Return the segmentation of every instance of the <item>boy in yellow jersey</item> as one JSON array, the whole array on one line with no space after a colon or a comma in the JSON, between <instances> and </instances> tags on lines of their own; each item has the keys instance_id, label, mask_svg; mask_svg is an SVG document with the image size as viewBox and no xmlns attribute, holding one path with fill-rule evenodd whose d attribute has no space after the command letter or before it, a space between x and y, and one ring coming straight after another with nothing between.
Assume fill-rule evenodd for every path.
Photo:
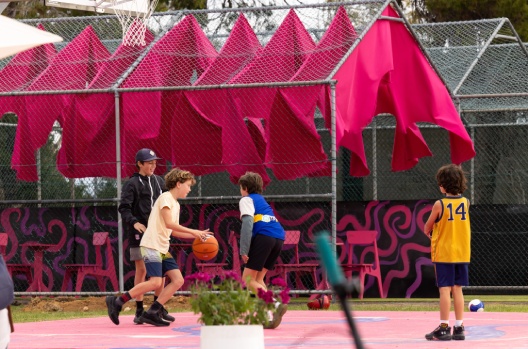
<instances>
[{"instance_id":1,"label":"boy in yellow jersey","mask_svg":"<svg viewBox=\"0 0 528 349\"><path fill-rule=\"evenodd\" d=\"M435 202L431 213L424 227L424 231L431 239L431 259L435 266L435 273L440 296L440 325L433 331L425 335L426 340L464 340L465 336L463 323L464 301L462 286L469 286L468 267L471 252L470 248L471 236L469 208L469 200L461 196L467 187L467 180L461 167L453 164L449 164L441 167L437 172L436 179L441 191L446 197ZM451 293L453 296L456 321L452 334L449 325L449 317L451 302Z\"/></svg>"}]
</instances>

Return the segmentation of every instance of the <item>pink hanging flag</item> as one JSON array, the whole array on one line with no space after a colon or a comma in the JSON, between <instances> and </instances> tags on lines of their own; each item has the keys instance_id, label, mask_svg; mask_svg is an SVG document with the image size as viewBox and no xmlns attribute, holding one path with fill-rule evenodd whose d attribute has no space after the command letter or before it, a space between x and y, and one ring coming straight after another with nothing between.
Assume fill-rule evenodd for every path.
<instances>
[{"instance_id":1,"label":"pink hanging flag","mask_svg":"<svg viewBox=\"0 0 528 349\"><path fill-rule=\"evenodd\" d=\"M0 70L0 92L10 92L19 91L27 88L36 77L45 69L46 69L53 58L57 53L54 44L45 44L16 54L2 70ZM40 24L36 27L41 30L45 30L43 25Z\"/></svg>"},{"instance_id":2,"label":"pink hanging flag","mask_svg":"<svg viewBox=\"0 0 528 349\"><path fill-rule=\"evenodd\" d=\"M157 42L153 46L149 52L130 76L125 81L122 86L123 88L148 87L181 86L188 86L194 84L193 77L198 78L214 60L217 55L216 50L205 35L196 19L192 15L188 15L179 23L175 26Z\"/></svg>"},{"instance_id":3,"label":"pink hanging flag","mask_svg":"<svg viewBox=\"0 0 528 349\"><path fill-rule=\"evenodd\" d=\"M111 55L100 41L92 27L88 26L52 59L50 64L33 82L26 90L31 91L70 90L84 89L94 77L101 63ZM17 178L28 181L34 181L38 180L36 165L35 151L46 143L54 122L58 120L61 125L65 124L63 113L65 106L64 96L57 94L48 95L31 95L23 97L25 109L18 114L19 118L11 167L17 171Z\"/></svg>"},{"instance_id":4,"label":"pink hanging flag","mask_svg":"<svg viewBox=\"0 0 528 349\"><path fill-rule=\"evenodd\" d=\"M336 87L336 141L338 147L343 146L351 151L351 157L350 174L356 176L365 176L370 173L366 159L362 134L364 128L370 124L376 114L377 98L378 90L383 77L393 69L392 52L390 41L390 27L388 22L378 20L369 30L358 45L333 77L338 83Z\"/></svg>"},{"instance_id":5,"label":"pink hanging flag","mask_svg":"<svg viewBox=\"0 0 528 349\"><path fill-rule=\"evenodd\" d=\"M115 178L117 173L115 164L116 158L115 151L116 147L115 134L115 97L113 93L95 93L90 94L73 94L64 96L68 106L65 110L63 121L62 145L58 153L57 162L59 170L65 177L72 178L97 177L101 176ZM107 60L103 62L87 89L107 89L116 83L119 77L132 65L147 46L129 46L121 44ZM147 29L145 37L146 45L150 44L153 39L152 33Z\"/></svg>"},{"instance_id":6,"label":"pink hanging flag","mask_svg":"<svg viewBox=\"0 0 528 349\"><path fill-rule=\"evenodd\" d=\"M194 85L216 85L223 84L230 80L249 62L254 58L256 53L262 48L255 34L244 15L241 12L227 40L219 53L211 64L199 78Z\"/></svg>"},{"instance_id":7,"label":"pink hanging flag","mask_svg":"<svg viewBox=\"0 0 528 349\"><path fill-rule=\"evenodd\" d=\"M172 154L170 159L179 167L190 171L194 174L199 176L217 172L224 170L222 163L222 127L217 123L206 116L198 110L194 108L184 93L179 100L179 102L174 111L172 122L170 129L180 131L172 133L171 142L171 146Z\"/></svg>"},{"instance_id":8,"label":"pink hanging flag","mask_svg":"<svg viewBox=\"0 0 528 349\"><path fill-rule=\"evenodd\" d=\"M347 147L351 152L350 174L356 176L365 176L369 174L363 145L362 132L378 113L389 113L395 116L397 125L396 129L392 163L393 170L398 171L411 169L422 157L432 155L416 123L421 122L430 122L448 130L451 143L452 161L457 164L468 160L475 155L472 142L463 125L446 88L421 51L418 44L402 23L378 19L333 78L339 81L336 88L337 145ZM384 16L398 17L395 11L388 7L383 12Z\"/></svg>"},{"instance_id":9,"label":"pink hanging flag","mask_svg":"<svg viewBox=\"0 0 528 349\"><path fill-rule=\"evenodd\" d=\"M326 155L322 146L321 138L315 127L314 118L317 98L324 89L324 85L282 88L278 92L269 120L266 162L278 180L292 180L310 175L327 176L331 175L331 164Z\"/></svg>"},{"instance_id":10,"label":"pink hanging flag","mask_svg":"<svg viewBox=\"0 0 528 349\"><path fill-rule=\"evenodd\" d=\"M326 32L318 43L316 47L290 81L299 81L322 80L327 79L330 74L333 70L343 58L353 44L357 39L357 34L346 12L345 8L342 5L338 10ZM329 130L331 127L329 86L322 89L317 102L318 107L325 119L325 125Z\"/></svg>"},{"instance_id":11,"label":"pink hanging flag","mask_svg":"<svg viewBox=\"0 0 528 349\"><path fill-rule=\"evenodd\" d=\"M390 79L386 79L383 84L385 88L380 91L380 99L387 101L388 108L384 110L380 108L379 112L389 112L396 117L397 123L393 153L392 169L396 171L407 170L413 167L421 157L431 155L416 123L421 122L427 122L440 126L448 131L451 148L451 162L459 164L472 158L476 155L473 143L464 126L447 89L422 52L417 42L403 24L390 21L394 68L390 75ZM398 17L397 13L389 6L385 11L385 16ZM384 106L383 102L378 104Z\"/></svg>"},{"instance_id":12,"label":"pink hanging flag","mask_svg":"<svg viewBox=\"0 0 528 349\"><path fill-rule=\"evenodd\" d=\"M125 81L121 87L127 88L144 87L189 86L193 84L215 59L217 52L203 32L199 24L192 15L188 15L179 23L175 26L156 43L134 71ZM173 132L169 126L172 122L181 93L172 91L150 91L148 92L127 92L122 94L122 132L121 153L123 159L129 159L122 169L123 176L131 176L135 170L133 159L138 149L151 145L164 160L173 161L171 149L160 149L158 144L170 144Z\"/></svg>"},{"instance_id":13,"label":"pink hanging flag","mask_svg":"<svg viewBox=\"0 0 528 349\"><path fill-rule=\"evenodd\" d=\"M21 91L28 87L33 81L49 64L57 52L53 44L44 44L16 54L0 72L0 92L10 92ZM7 112L12 112L19 115L24 107L24 98L21 96L0 96L0 117ZM40 24L36 27L41 30L45 30L44 25Z\"/></svg>"}]
</instances>

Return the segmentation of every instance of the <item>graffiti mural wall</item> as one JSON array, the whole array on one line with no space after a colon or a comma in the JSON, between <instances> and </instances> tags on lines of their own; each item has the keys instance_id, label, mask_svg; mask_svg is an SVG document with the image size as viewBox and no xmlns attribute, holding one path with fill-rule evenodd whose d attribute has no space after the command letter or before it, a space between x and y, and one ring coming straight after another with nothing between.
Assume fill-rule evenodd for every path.
<instances>
[{"instance_id":1,"label":"graffiti mural wall","mask_svg":"<svg viewBox=\"0 0 528 349\"><path fill-rule=\"evenodd\" d=\"M113 254L116 272L118 268L117 208L112 206L100 207L91 206L72 208L10 208L0 209L1 225L0 231L8 234L8 243L4 253L9 264L40 264L38 280L28 280L23 273L14 275L16 291L21 292L28 290L39 291L75 291L74 279L63 286L65 264L96 264L96 249L100 248L103 262L106 263L108 252ZM346 230L376 230L378 234L378 245L383 281L383 288L389 297L437 297L437 291L435 285L433 268L429 256L429 239L422 233L423 226L432 206L432 201L370 202L339 203L337 218L337 252L340 263L347 260ZM330 216L331 210L329 202L281 203L272 204L279 220L286 230L300 230L299 254L301 262L318 260L314 250L313 237L317 232L331 230ZM239 232L240 226L238 204L224 204L183 205L180 220L181 225L202 229L208 228L214 232L220 244L220 252L214 262L224 262L232 266L232 248L228 242L229 231ZM179 241L175 239L170 242L176 244L173 253L184 274L195 271L196 260L189 246L190 241ZM128 259L127 244L124 240L124 272L125 290L133 286L133 268ZM357 247L354 251L356 262L372 262L372 247ZM104 246L94 246L93 237L94 232L108 232L111 244L111 252ZM82 292L98 292L100 288L95 279L88 275L82 285ZM365 289L365 297L380 297L373 278L367 277ZM309 280L298 285L291 281L296 288L314 288L314 283ZM280 261L288 263L290 250L286 246ZM34 245L44 244L39 258ZM319 267L317 284L322 281L323 274ZM106 291L114 290L108 279Z\"/></svg>"}]
</instances>

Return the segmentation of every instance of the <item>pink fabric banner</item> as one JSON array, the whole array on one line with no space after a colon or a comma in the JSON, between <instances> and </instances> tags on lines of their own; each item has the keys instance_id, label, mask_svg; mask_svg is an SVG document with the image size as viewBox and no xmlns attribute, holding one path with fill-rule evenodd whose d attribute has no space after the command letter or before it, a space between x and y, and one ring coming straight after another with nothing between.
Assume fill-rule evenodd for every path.
<instances>
[{"instance_id":1,"label":"pink fabric banner","mask_svg":"<svg viewBox=\"0 0 528 349\"><path fill-rule=\"evenodd\" d=\"M41 72L46 69L53 58L57 53L54 44L45 44L16 54L0 72L0 92L10 92L21 91L28 87ZM19 114L23 107L24 101L23 96L0 96L0 117L8 112ZM37 29L45 30L42 24L38 24Z\"/></svg>"},{"instance_id":2,"label":"pink fabric banner","mask_svg":"<svg viewBox=\"0 0 528 349\"><path fill-rule=\"evenodd\" d=\"M193 76L199 77L215 59L217 52L203 32L199 24L192 15L188 15L181 22L176 25L156 43L134 71L125 81L121 87L127 88L144 87L187 86L194 84L192 80Z\"/></svg>"},{"instance_id":3,"label":"pink fabric banner","mask_svg":"<svg viewBox=\"0 0 528 349\"><path fill-rule=\"evenodd\" d=\"M185 94L190 104L195 111L201 115L221 126L221 158L216 167L216 171L228 170L232 183L237 183L239 178L247 171L257 172L262 176L266 185L270 180L264 166L265 146L264 153L260 154L250 134L249 127L244 122L244 118L239 115L231 96L231 91L227 89L219 89L217 90L195 91L187 91ZM210 103L210 100L214 100L218 103ZM211 150L200 148L206 152Z\"/></svg>"},{"instance_id":4,"label":"pink fabric banner","mask_svg":"<svg viewBox=\"0 0 528 349\"><path fill-rule=\"evenodd\" d=\"M340 6L332 22L312 53L305 61L294 76L292 77L291 81L299 81L322 80L327 79L332 71L343 58L357 38L357 34L343 6ZM321 90L317 103L319 109L325 119L325 125L327 129L331 129L330 121L331 117L329 87Z\"/></svg>"},{"instance_id":5,"label":"pink fabric banner","mask_svg":"<svg viewBox=\"0 0 528 349\"><path fill-rule=\"evenodd\" d=\"M100 176L116 178L116 156L115 151L116 147L115 126L115 97L113 93L103 94L80 94L66 95L65 98L68 108L64 111L62 145L57 156L57 165L59 170L65 177L73 178L96 177ZM109 88L116 83L117 79L132 65L147 46L129 46L121 44L108 60L104 61L87 89L104 89ZM148 29L145 36L146 45L150 44L154 37Z\"/></svg>"},{"instance_id":6,"label":"pink fabric banner","mask_svg":"<svg viewBox=\"0 0 528 349\"><path fill-rule=\"evenodd\" d=\"M351 150L351 161L350 174L354 176L367 176L369 172L363 146L362 131L378 113L390 113L395 116L397 123L392 164L393 171L410 170L422 157L432 155L416 124L418 122L429 122L440 126L448 130L451 143L452 161L458 164L472 158L475 154L472 142L464 127L447 90L426 59L415 40L401 23L382 20L378 20L373 26L333 78L339 81L336 88L337 144ZM397 13L388 6L383 15L397 17Z\"/></svg>"},{"instance_id":7,"label":"pink fabric banner","mask_svg":"<svg viewBox=\"0 0 528 349\"><path fill-rule=\"evenodd\" d=\"M92 81L102 61L109 58L110 54L100 41L92 27L88 26L62 50L54 57L50 64L33 82L26 90L33 91L83 89ZM12 168L17 171L17 179L32 181L38 180L36 165L35 151L46 143L55 121L59 120L61 125L65 124L63 113L66 96L58 95L30 95L24 97L24 109L19 111L18 118L18 124L12 161Z\"/></svg>"},{"instance_id":8,"label":"pink fabric banner","mask_svg":"<svg viewBox=\"0 0 528 349\"><path fill-rule=\"evenodd\" d=\"M418 44L402 23L390 22L393 53L394 70L390 74L390 78L383 81L384 88L380 92L380 99L387 102L388 108L380 111L389 112L395 116L397 120L392 166L394 171L401 171L410 169L417 163L420 158L431 154L416 124L418 122L427 122L440 126L448 131L451 148L451 162L459 164L472 158L476 155L473 143L464 126L447 89L423 54ZM386 10L387 16L398 17L397 13L389 6ZM379 103L380 107L385 103ZM407 48L402 50L401 46Z\"/></svg>"},{"instance_id":9,"label":"pink fabric banner","mask_svg":"<svg viewBox=\"0 0 528 349\"><path fill-rule=\"evenodd\" d=\"M266 162L278 180L292 180L316 174L320 176L329 176L331 172L331 165L323 149L320 137L315 127L314 120L315 109L318 97L325 86L318 85L314 86L287 88L281 88L276 98L269 120Z\"/></svg>"},{"instance_id":10,"label":"pink fabric banner","mask_svg":"<svg viewBox=\"0 0 528 349\"><path fill-rule=\"evenodd\" d=\"M227 40L218 55L211 64L199 78L194 85L217 85L225 83L232 79L246 64L252 60L257 52L262 48L256 36L244 15L241 12Z\"/></svg>"},{"instance_id":11,"label":"pink fabric banner","mask_svg":"<svg viewBox=\"0 0 528 349\"><path fill-rule=\"evenodd\" d=\"M315 47L313 40L310 35L306 30L293 9L291 9L286 17L271 39L264 48L245 68L230 81L231 84L244 84L289 81L295 74Z\"/></svg>"},{"instance_id":12,"label":"pink fabric banner","mask_svg":"<svg viewBox=\"0 0 528 349\"><path fill-rule=\"evenodd\" d=\"M330 166L313 119L316 107L320 109L329 128L330 104L328 85L285 88L259 87L194 91L158 91L126 92L121 95L121 138L122 176L129 176L135 171L134 156L139 148L153 148L163 159L200 175L228 170L233 183L247 170L259 172L268 184L267 166L278 179L288 180L308 176L330 176ZM378 113L392 113L397 121L392 166L393 170L411 169L422 157L432 155L416 124L427 121L448 130L453 163L462 163L475 155L473 145L454 107L447 90L420 50L418 44L402 23L377 20L333 77L338 83L336 87L336 144L352 150L350 174L362 177L369 174L362 136L363 131ZM241 15L221 51L217 53L192 15L186 17L157 42L121 86L127 88L228 84L240 84L319 80L327 78L358 38L345 9L341 7L317 46L292 9L268 43L262 47L245 17ZM95 176L115 177L115 100L112 93L93 95L32 95L17 99L3 98L0 110L13 109L19 118L12 163L19 179L37 181L35 151L46 143L54 122L58 120L63 128L63 144L57 160L60 171L67 177L76 178ZM33 91L110 88L143 50L120 47L111 57L90 26L56 55L43 72L28 64L18 80L0 81L0 89ZM13 59L45 60L54 54L49 47L41 46ZM14 67L7 66L0 73L0 77L14 75ZM387 6L383 15L397 17L396 12ZM164 161L160 161L157 172L165 172ZM149 32L146 40L153 40Z\"/></svg>"},{"instance_id":13,"label":"pink fabric banner","mask_svg":"<svg viewBox=\"0 0 528 349\"><path fill-rule=\"evenodd\" d=\"M214 60L217 55L216 51L205 35L194 17L189 15L176 25L160 40L155 44L133 73L121 84L124 88L168 86L187 86L192 84L193 77L199 78ZM134 157L138 149L148 147L156 150L159 155L165 160L174 161L171 150L159 145L164 144L171 144L172 135L175 131L171 129L172 121L181 93L177 92L143 92L123 93L122 98L123 105L122 112L122 159L127 159L123 169L123 176L131 176L135 170ZM179 162L173 162L173 166L180 166ZM164 167L158 166L157 170L161 171Z\"/></svg>"},{"instance_id":14,"label":"pink fabric banner","mask_svg":"<svg viewBox=\"0 0 528 349\"><path fill-rule=\"evenodd\" d=\"M363 143L362 131L374 118L376 110L378 89L382 79L387 73L393 69L392 50L390 43L390 27L388 21L382 21L378 20L369 30L358 45L340 68L333 78L338 81L336 88L336 142L338 147L343 146L351 151L351 162L350 173L355 176L365 176L369 174Z\"/></svg>"}]
</instances>

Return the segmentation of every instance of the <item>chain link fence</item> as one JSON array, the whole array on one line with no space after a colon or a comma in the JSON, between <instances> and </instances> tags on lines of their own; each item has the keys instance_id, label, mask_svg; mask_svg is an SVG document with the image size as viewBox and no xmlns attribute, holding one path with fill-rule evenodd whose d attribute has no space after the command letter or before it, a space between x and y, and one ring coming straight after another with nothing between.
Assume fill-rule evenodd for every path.
<instances>
[{"instance_id":1,"label":"chain link fence","mask_svg":"<svg viewBox=\"0 0 528 349\"><path fill-rule=\"evenodd\" d=\"M362 132L371 175L359 178L348 175L350 152L343 148L334 154L327 109L317 95L330 94L330 75L348 51L353 49L391 1L360 1L305 6L211 11L181 11L154 14L149 22L146 47L120 46L121 28L115 16L98 16L24 21L65 38L59 45L46 45L0 62L0 138L7 145L0 150L0 199L3 231L9 234L8 262L23 265L35 263L33 243L45 244L39 280L29 280L22 272L14 278L18 292L76 292L75 280L63 283L67 264L98 264L99 249L106 270L108 256L113 255L117 278L123 275L119 289L129 289L133 284L133 266L118 251L126 251L126 242L122 243L117 208L123 179L135 172L134 153L143 146L154 149L164 160L157 163L159 175L176 166L192 170L199 178L183 206L181 224L215 230L222 247L216 261L234 266L227 236L239 228L237 178L247 170L261 173L267 184L265 193L287 230L301 230L300 263L318 260L311 241L314 233L323 230L333 231L342 243L345 229L336 228L332 220L345 221L346 212L336 218L336 204L404 201L433 200L440 196L434 180L437 168L450 161L448 132L431 124L418 125L434 156L421 159L411 171L391 172L391 161L396 122L391 115L380 115ZM518 268L528 234L522 223L526 213L526 121L528 88L526 48L515 41L516 33L506 19L411 26L432 64L451 91L478 155L463 165L471 182L466 194L474 207L472 285L480 287L525 287L527 274ZM79 290L92 293L117 291L111 275L104 278L104 289L94 276L87 277ZM184 274L194 271L196 260L188 246L178 246L174 251ZM320 269L316 280L305 274L299 286L291 276L290 283L298 292L312 292L324 278ZM110 247L94 243L93 232L109 232ZM490 249L500 256L500 263L489 266ZM290 100L306 97L306 104L292 109ZM280 261L290 261L294 254L287 248ZM337 28L339 35L328 41L329 28ZM279 111L268 117L270 105ZM503 212L500 216L479 212ZM509 277L493 278L495 272ZM379 238L385 238L385 225ZM378 229L375 222L368 229Z\"/></svg>"}]
</instances>

